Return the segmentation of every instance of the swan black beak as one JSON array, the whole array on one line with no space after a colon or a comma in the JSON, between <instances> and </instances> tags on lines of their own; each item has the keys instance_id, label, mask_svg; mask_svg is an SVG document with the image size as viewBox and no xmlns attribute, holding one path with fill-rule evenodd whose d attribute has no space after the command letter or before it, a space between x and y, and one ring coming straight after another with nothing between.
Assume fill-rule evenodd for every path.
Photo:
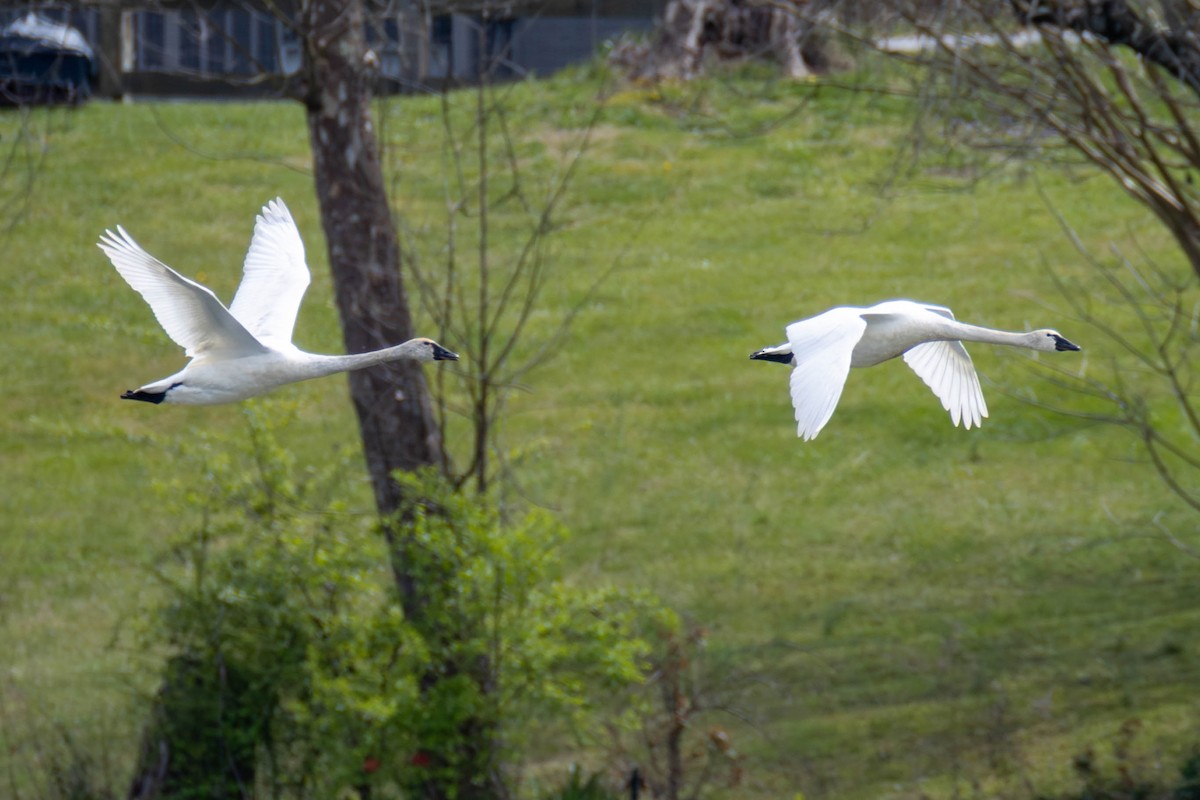
<instances>
[{"instance_id":1,"label":"swan black beak","mask_svg":"<svg viewBox=\"0 0 1200 800\"><path fill-rule=\"evenodd\" d=\"M1082 349L1079 346L1071 342L1059 335L1054 335L1055 347L1057 351L1079 351Z\"/></svg>"},{"instance_id":2,"label":"swan black beak","mask_svg":"<svg viewBox=\"0 0 1200 800\"><path fill-rule=\"evenodd\" d=\"M442 360L455 361L459 360L458 354L450 351L439 345L435 344L433 346L433 360L438 361Z\"/></svg>"}]
</instances>

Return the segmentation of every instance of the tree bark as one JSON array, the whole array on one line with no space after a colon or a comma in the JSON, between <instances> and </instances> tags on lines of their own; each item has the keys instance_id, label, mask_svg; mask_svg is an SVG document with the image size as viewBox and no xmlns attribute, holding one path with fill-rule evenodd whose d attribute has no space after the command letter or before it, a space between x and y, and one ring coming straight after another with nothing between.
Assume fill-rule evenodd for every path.
<instances>
[{"instance_id":1,"label":"tree bark","mask_svg":"<svg viewBox=\"0 0 1200 800\"><path fill-rule=\"evenodd\" d=\"M811 38L812 26L803 14L809 5L808 0L670 0L648 42L628 42L620 44L610 55L610 61L628 69L632 77L641 80L691 80L701 75L712 61L738 61L750 59L774 59L789 78L802 80L831 62L825 42Z\"/></svg>"},{"instance_id":2,"label":"tree bark","mask_svg":"<svg viewBox=\"0 0 1200 800\"><path fill-rule=\"evenodd\" d=\"M347 352L354 353L391 345L413 337L411 319L400 271L400 250L389 208L371 115L372 62L365 45L363 0L313 0L304 9L305 70L302 91L313 153L315 182ZM418 365L398 363L350 373L350 386L379 512L385 519L402 508L400 487L390 478L393 471L432 466L445 470L445 456L423 372ZM429 800L493 798L503 796L503 785L492 779L494 723L473 714L460 722L456 762L443 762L447 754L431 752L432 770L454 763L458 772L451 781L441 779L412 788L416 796ZM443 636L426 614L429 586L420 592L412 566L416 543L403 524L385 523L394 575L405 615L429 637ZM449 661L432 665L421 686L426 691L466 670L486 694L491 692L488 665L462 665Z\"/></svg>"},{"instance_id":3,"label":"tree bark","mask_svg":"<svg viewBox=\"0 0 1200 800\"><path fill-rule=\"evenodd\" d=\"M314 163L315 183L347 353L357 353L397 344L414 336L400 269L400 251L390 211L371 115L371 70L364 32L363 0L315 0L305 7L305 87L303 92ZM400 508L399 486L390 477L394 470L410 471L425 466L444 467L444 453L425 378L419 365L400 362L348 374L378 511L386 517Z\"/></svg>"}]
</instances>

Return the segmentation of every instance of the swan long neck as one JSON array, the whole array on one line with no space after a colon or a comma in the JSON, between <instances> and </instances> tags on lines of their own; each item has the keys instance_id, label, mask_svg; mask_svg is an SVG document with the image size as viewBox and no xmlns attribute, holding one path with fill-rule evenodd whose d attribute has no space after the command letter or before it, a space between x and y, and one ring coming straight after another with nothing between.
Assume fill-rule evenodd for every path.
<instances>
[{"instance_id":1,"label":"swan long neck","mask_svg":"<svg viewBox=\"0 0 1200 800\"><path fill-rule=\"evenodd\" d=\"M338 355L305 354L311 377L320 377L367 368L385 363L402 360L418 360L406 344L403 344L361 354Z\"/></svg>"},{"instance_id":2,"label":"swan long neck","mask_svg":"<svg viewBox=\"0 0 1200 800\"><path fill-rule=\"evenodd\" d=\"M954 320L947 320L947 329L950 334L949 338L958 340L1021 347L1032 347L1032 338L1030 332L1013 332L991 329L959 322Z\"/></svg>"}]
</instances>

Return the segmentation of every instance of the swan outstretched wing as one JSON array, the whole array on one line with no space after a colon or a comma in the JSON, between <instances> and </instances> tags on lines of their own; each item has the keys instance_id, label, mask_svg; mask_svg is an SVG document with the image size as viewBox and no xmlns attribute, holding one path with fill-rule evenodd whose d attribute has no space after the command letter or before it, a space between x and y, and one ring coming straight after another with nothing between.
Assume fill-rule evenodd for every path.
<instances>
[{"instance_id":1,"label":"swan outstretched wing","mask_svg":"<svg viewBox=\"0 0 1200 800\"><path fill-rule=\"evenodd\" d=\"M903 354L904 360L940 400L956 427L961 422L966 429L979 426L988 413L977 375L970 357L960 341L934 341L916 345Z\"/></svg>"},{"instance_id":2,"label":"swan outstretched wing","mask_svg":"<svg viewBox=\"0 0 1200 800\"><path fill-rule=\"evenodd\" d=\"M862 337L867 325L866 321L858 314L846 308L845 313L827 312L816 317L787 326L787 336L791 346L795 365L790 378L790 387L797 425L797 434L806 441L815 438L832 416L844 387L850 369L852 352Z\"/></svg>"},{"instance_id":3,"label":"swan outstretched wing","mask_svg":"<svg viewBox=\"0 0 1200 800\"><path fill-rule=\"evenodd\" d=\"M311 278L305 259L304 246L292 217L282 199L276 198L265 205L257 219L251 243L244 264L244 276L230 307L230 313L250 332L264 342L275 345L290 343L300 304Z\"/></svg>"},{"instance_id":4,"label":"swan outstretched wing","mask_svg":"<svg viewBox=\"0 0 1200 800\"><path fill-rule=\"evenodd\" d=\"M187 356L193 358L205 355L232 357L263 352L265 348L231 314L209 289L184 277L145 251L118 225L115 233L110 230L101 236L99 245L128 284L140 294L150 306L157 320L172 340L184 348Z\"/></svg>"}]
</instances>

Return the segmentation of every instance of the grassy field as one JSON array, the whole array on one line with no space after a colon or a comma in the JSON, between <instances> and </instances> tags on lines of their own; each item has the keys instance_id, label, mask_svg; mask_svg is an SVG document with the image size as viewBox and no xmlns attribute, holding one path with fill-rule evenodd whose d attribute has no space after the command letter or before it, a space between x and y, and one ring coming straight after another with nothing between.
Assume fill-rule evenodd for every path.
<instances>
[{"instance_id":1,"label":"grassy field","mask_svg":"<svg viewBox=\"0 0 1200 800\"><path fill-rule=\"evenodd\" d=\"M1195 739L1197 565L1159 538L1162 526L1187 537L1196 524L1160 484L1127 433L1040 410L1016 395L1082 410L1086 400L1049 384L1021 355L972 346L992 415L980 431L955 429L923 384L899 362L852 375L834 420L812 444L795 439L784 368L746 360L752 350L781 341L785 323L835 305L909 297L951 306L962 320L1007 329L1054 326L1086 349L1061 361L1101 369L1113 356L1105 341L1066 316L1045 269L1081 270L1046 203L1053 205L1100 252L1111 242L1169 263L1174 257L1157 225L1106 180L1083 171L1005 169L969 184L960 157L931 172L898 171L910 122L904 101L746 81L666 92L627 90L609 99L547 248L551 274L530 346L574 304L584 305L557 359L526 378L503 426L525 497L553 509L573 532L565 558L578 581L607 580L654 591L709 632L704 671L712 694L738 713L704 717L728 728L747 759L747 780L731 797L946 797L1020 786L1026 775L1040 788L1070 785L1070 756L1092 743L1104 754L1123 720L1141 719L1145 750L1171 758ZM102 229L121 223L151 252L230 299L257 208L276 194L286 198L305 238L315 278L297 324L299 346L322 353L341 349L313 193L302 109L288 104L138 104L120 107L98 103L77 111L0 117L0 144L22 144L3 185L9 225L0 236L4 390L0 466L0 785L26 785L63 732L107 758L114 775L127 768L155 661L133 635L155 594L146 569L181 522L171 487L205 479L172 442L201 433L238 434L244 424L236 408L179 409L118 402L119 392L176 370L183 358L94 245ZM438 100L406 97L379 109L395 205L427 266L444 252L444 152ZM532 180L557 170L588 114L595 87L581 74L507 89L520 160ZM291 387L269 402L295 406L298 419L282 435L301 465L325 462L357 434L342 378ZM512 252L520 213L499 213L497 252ZM348 494L365 513L371 501L363 473L347 469Z\"/></svg>"}]
</instances>

